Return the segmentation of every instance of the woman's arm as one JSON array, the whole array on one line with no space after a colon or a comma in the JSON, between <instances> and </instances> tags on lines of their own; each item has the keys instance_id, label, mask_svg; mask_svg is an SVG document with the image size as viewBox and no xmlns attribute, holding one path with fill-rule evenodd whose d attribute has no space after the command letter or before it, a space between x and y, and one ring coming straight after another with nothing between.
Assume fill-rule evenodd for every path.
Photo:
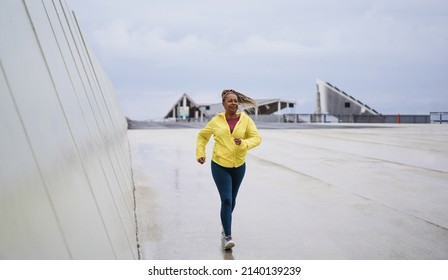
<instances>
[{"instance_id":1,"label":"woman's arm","mask_svg":"<svg viewBox=\"0 0 448 280\"><path fill-rule=\"evenodd\" d=\"M206 146L209 141L210 138L213 133L213 118L204 128L200 130L197 137L196 148L196 159L199 163L203 164L205 162L206 156Z\"/></svg>"},{"instance_id":2,"label":"woman's arm","mask_svg":"<svg viewBox=\"0 0 448 280\"><path fill-rule=\"evenodd\" d=\"M261 137L255 124L252 119L249 119L248 124L246 130L246 135L245 139L242 140L240 147L245 150L249 150L257 146L261 143Z\"/></svg>"}]
</instances>

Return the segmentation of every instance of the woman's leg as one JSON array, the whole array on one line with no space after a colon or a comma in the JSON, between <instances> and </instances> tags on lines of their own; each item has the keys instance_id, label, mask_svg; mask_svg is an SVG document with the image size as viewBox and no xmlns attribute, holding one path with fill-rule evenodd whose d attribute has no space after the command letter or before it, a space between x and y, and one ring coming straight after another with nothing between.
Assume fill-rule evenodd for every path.
<instances>
[{"instance_id":1,"label":"woman's leg","mask_svg":"<svg viewBox=\"0 0 448 280\"><path fill-rule=\"evenodd\" d=\"M239 189L244 177L246 169L246 164L244 163L243 165L237 168L233 168L231 171L232 175L232 213L234 209L236 204L236 199Z\"/></svg>"},{"instance_id":2,"label":"woman's leg","mask_svg":"<svg viewBox=\"0 0 448 280\"><path fill-rule=\"evenodd\" d=\"M232 210L232 178L230 174L228 169L221 166L212 161L211 164L212 175L218 190L221 200L221 209L220 214L221 220L225 235L227 236L231 235Z\"/></svg>"}]
</instances>

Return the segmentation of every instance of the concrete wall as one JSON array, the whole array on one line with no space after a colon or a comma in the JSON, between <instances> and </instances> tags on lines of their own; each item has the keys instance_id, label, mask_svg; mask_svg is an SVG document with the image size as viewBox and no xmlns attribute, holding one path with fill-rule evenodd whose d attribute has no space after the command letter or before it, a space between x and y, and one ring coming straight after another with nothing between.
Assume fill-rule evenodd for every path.
<instances>
[{"instance_id":1,"label":"concrete wall","mask_svg":"<svg viewBox=\"0 0 448 280\"><path fill-rule=\"evenodd\" d=\"M120 110L110 82L84 42L75 19L64 2L47 0L1 0L0 8L0 259L138 259L133 189L126 121Z\"/></svg>"}]
</instances>

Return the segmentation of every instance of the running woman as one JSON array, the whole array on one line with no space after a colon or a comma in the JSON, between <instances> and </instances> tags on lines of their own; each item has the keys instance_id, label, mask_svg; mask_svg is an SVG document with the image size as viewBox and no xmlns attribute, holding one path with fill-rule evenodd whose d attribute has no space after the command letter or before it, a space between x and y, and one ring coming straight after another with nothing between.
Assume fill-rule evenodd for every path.
<instances>
[{"instance_id":1,"label":"running woman","mask_svg":"<svg viewBox=\"0 0 448 280\"><path fill-rule=\"evenodd\" d=\"M211 136L214 135L215 142L211 159L211 168L212 176L217 187L221 201L221 205L220 216L223 229L222 236L222 241L224 249L232 249L235 245L231 235L232 223L232 213L235 207L236 203L237 194L244 177L246 168L245 159L247 151L257 146L261 143L261 137L253 120L245 113L239 110L239 105L250 106L256 109L256 102L251 98L234 90L224 90L221 95L222 99L222 103L225 111L218 114L210 120L206 126L200 130L197 137L196 152L196 158L199 163L203 165L206 160L206 154L205 150Z\"/></svg>"}]
</instances>

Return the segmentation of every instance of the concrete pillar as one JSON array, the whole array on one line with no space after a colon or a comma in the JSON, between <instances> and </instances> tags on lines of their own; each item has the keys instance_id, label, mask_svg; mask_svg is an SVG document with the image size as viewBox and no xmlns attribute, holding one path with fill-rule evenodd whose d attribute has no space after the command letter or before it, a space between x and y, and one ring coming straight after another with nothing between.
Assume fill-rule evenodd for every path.
<instances>
[{"instance_id":1,"label":"concrete pillar","mask_svg":"<svg viewBox=\"0 0 448 280\"><path fill-rule=\"evenodd\" d=\"M316 122L321 122L321 100L320 96L319 87L320 86L316 85L317 89L316 96L316 108L315 112L316 116Z\"/></svg>"},{"instance_id":2,"label":"concrete pillar","mask_svg":"<svg viewBox=\"0 0 448 280\"><path fill-rule=\"evenodd\" d=\"M282 111L281 110L281 101L278 101L278 112ZM280 114L279 113L278 122L281 122L281 119L282 115Z\"/></svg>"}]
</instances>

